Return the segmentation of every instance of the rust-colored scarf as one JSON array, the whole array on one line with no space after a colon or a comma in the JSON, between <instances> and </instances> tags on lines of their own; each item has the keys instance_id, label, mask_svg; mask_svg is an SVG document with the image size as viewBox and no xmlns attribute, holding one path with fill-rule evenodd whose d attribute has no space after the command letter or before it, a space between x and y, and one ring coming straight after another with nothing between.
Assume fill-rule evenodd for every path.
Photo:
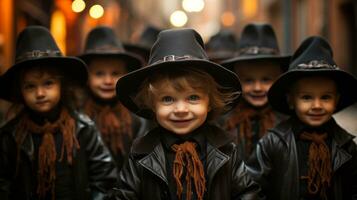
<instances>
[{"instance_id":1,"label":"rust-colored scarf","mask_svg":"<svg viewBox=\"0 0 357 200\"><path fill-rule=\"evenodd\" d=\"M273 127L275 122L275 115L273 111L270 106L268 106L262 109L255 109L251 106L250 106L245 102L241 102L234 110L230 116L225 123L224 128L227 130L231 130L235 128L239 125L239 131L238 140L242 140L242 139L246 141L244 149L245 147L246 156L249 156L253 149L252 142L253 135L251 122L253 118L259 119L259 139L266 133L268 129Z\"/></svg>"},{"instance_id":2,"label":"rust-colored scarf","mask_svg":"<svg viewBox=\"0 0 357 200\"><path fill-rule=\"evenodd\" d=\"M96 103L90 98L85 105L84 109L85 113L89 115L96 123L101 133L101 135L105 143L111 150L114 155L123 154L127 153L124 147L125 137L132 139L132 118L129 111L120 103L117 103L113 106L109 105L101 105Z\"/></svg>"},{"instance_id":3,"label":"rust-colored scarf","mask_svg":"<svg viewBox=\"0 0 357 200\"><path fill-rule=\"evenodd\" d=\"M309 148L308 163L309 167L307 176L301 176L301 179L306 179L308 184L307 189L310 194L318 194L323 199L327 199L327 193L326 195L327 190L330 186L330 184L332 173L331 155L328 147L325 142L325 140L327 137L327 133L321 134L304 132L300 135L300 139L305 140L312 141Z\"/></svg>"},{"instance_id":4,"label":"rust-colored scarf","mask_svg":"<svg viewBox=\"0 0 357 200\"><path fill-rule=\"evenodd\" d=\"M176 181L177 187L177 195L179 200L181 199L182 194L183 190L183 186L181 182L181 178L185 170L187 175L185 176L186 184L186 200L191 200L192 196L191 192L192 188L192 178L193 180L197 196L199 200L202 200L206 189L205 186L206 183L203 165L199 157L195 148L196 144L192 142L187 141L182 144L178 145L176 144L172 145L172 149L176 152L173 169L173 174Z\"/></svg>"},{"instance_id":5,"label":"rust-colored scarf","mask_svg":"<svg viewBox=\"0 0 357 200\"><path fill-rule=\"evenodd\" d=\"M35 123L31 120L27 114L23 115L16 131L16 140L19 150L21 145L26 137L28 133L37 134L42 134L42 141L39 148L38 157L38 180L37 193L40 198L44 198L49 191L53 192L52 193L52 200L55 196L54 192L56 175L56 168L57 156L55 140L53 135L59 131L62 135L63 139L59 161L61 162L64 157L65 152L68 164L72 164L73 160L73 147L78 149L80 148L79 144L75 135L75 121L69 114L67 110L63 108L57 121L51 123L47 121L44 125L39 125ZM18 160L19 158L19 152L18 154Z\"/></svg>"}]
</instances>

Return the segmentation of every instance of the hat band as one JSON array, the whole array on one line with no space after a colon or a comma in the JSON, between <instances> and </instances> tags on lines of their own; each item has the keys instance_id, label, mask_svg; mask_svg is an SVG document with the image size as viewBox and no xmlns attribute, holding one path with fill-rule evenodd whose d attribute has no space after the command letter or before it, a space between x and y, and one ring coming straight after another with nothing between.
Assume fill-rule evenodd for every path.
<instances>
[{"instance_id":1,"label":"hat band","mask_svg":"<svg viewBox=\"0 0 357 200\"><path fill-rule=\"evenodd\" d=\"M31 59L35 58L46 57L53 57L62 56L61 52L58 50L48 50L44 51L38 50L34 50L30 52L27 52L21 55L16 57L15 62L17 63L22 61Z\"/></svg>"},{"instance_id":2,"label":"hat band","mask_svg":"<svg viewBox=\"0 0 357 200\"><path fill-rule=\"evenodd\" d=\"M88 54L91 53L125 53L125 52L124 48L121 48L109 45L104 45L106 46L96 47L93 49L89 49L84 52Z\"/></svg>"},{"instance_id":3,"label":"hat band","mask_svg":"<svg viewBox=\"0 0 357 200\"><path fill-rule=\"evenodd\" d=\"M336 64L332 65L323 60L313 60L307 63L302 63L297 65L297 69L319 69L323 68L328 69L338 69L340 68L335 65Z\"/></svg>"},{"instance_id":4,"label":"hat band","mask_svg":"<svg viewBox=\"0 0 357 200\"><path fill-rule=\"evenodd\" d=\"M251 55L264 54L275 55L279 54L279 50L277 49L270 48L264 47L252 46L250 47L240 48L237 53L239 54L237 55Z\"/></svg>"},{"instance_id":5,"label":"hat band","mask_svg":"<svg viewBox=\"0 0 357 200\"><path fill-rule=\"evenodd\" d=\"M175 61L186 60L199 59L190 55L179 56L173 55L169 55L164 57L163 58L156 61L151 64L163 63L161 62Z\"/></svg>"}]
</instances>

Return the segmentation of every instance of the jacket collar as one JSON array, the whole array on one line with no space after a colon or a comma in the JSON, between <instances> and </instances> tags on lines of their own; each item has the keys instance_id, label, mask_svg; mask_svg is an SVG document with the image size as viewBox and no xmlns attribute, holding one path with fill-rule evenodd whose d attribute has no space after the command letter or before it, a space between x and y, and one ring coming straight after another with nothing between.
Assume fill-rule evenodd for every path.
<instances>
[{"instance_id":1,"label":"jacket collar","mask_svg":"<svg viewBox=\"0 0 357 200\"><path fill-rule=\"evenodd\" d=\"M142 157L138 162L145 168L157 176L161 179L168 184L166 168L166 162L163 147L160 141L160 136L164 131L159 127L154 129L148 133L144 136L136 140L133 145L132 153L136 156ZM204 129L207 140L207 172L209 180L209 185L215 174L229 159L229 156L218 149L232 141L232 140L224 131L217 127L212 125L207 125Z\"/></svg>"},{"instance_id":2,"label":"jacket collar","mask_svg":"<svg viewBox=\"0 0 357 200\"><path fill-rule=\"evenodd\" d=\"M152 152L156 146L160 143L161 134L167 134L165 129L164 131L162 127L157 127L152 130L142 137L136 139L133 144L132 152L136 155L144 154L148 154ZM219 148L228 143L232 141L233 141L232 137L230 136L221 129L211 124L205 124L206 127L201 127L204 132L205 130L205 135L207 139L208 143L210 143L213 147L218 148Z\"/></svg>"},{"instance_id":3,"label":"jacket collar","mask_svg":"<svg viewBox=\"0 0 357 200\"><path fill-rule=\"evenodd\" d=\"M76 112L71 113L71 114L74 118L76 122L76 136L85 126L85 124L92 123L93 123L87 116ZM21 146L21 150L23 150L31 160L33 158L34 150L34 145L31 137L28 135ZM18 116L9 122L8 123L8 124L4 126L4 131L7 132L11 132L12 135L15 141L16 135L15 137L16 132L16 128L20 120L21 114L21 112ZM76 152L75 150L74 153Z\"/></svg>"}]
</instances>

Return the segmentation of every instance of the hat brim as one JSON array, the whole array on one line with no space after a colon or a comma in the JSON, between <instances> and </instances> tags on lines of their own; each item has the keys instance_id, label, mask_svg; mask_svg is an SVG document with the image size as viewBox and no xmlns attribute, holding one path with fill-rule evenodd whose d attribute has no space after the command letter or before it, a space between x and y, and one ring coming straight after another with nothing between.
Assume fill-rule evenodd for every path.
<instances>
[{"instance_id":1,"label":"hat brim","mask_svg":"<svg viewBox=\"0 0 357 200\"><path fill-rule=\"evenodd\" d=\"M213 62L201 59L195 59L191 60L184 60L168 61L160 63L155 63L146 67L140 69L127 74L118 80L116 87L118 97L122 104L128 108L132 112L139 116L147 119L151 119L154 117L154 113L150 110L146 110L142 109L133 101L133 97L138 91L141 85L146 78L152 75L156 71L165 68L170 67L170 69L178 68L182 68L186 66L191 66L204 71L210 74L215 80L219 84L225 88L233 88L236 92L241 92L241 85L239 80L235 73L232 72ZM236 98L229 106L227 112L236 106L239 98Z\"/></svg>"},{"instance_id":2,"label":"hat brim","mask_svg":"<svg viewBox=\"0 0 357 200\"><path fill-rule=\"evenodd\" d=\"M279 56L269 55L256 55L252 56L240 56L223 61L221 64L223 66L230 70L233 70L234 66L238 63L242 62L259 61L270 61L279 63L283 70L284 71L286 71L288 67L289 62L291 57L290 55Z\"/></svg>"},{"instance_id":3,"label":"hat brim","mask_svg":"<svg viewBox=\"0 0 357 200\"><path fill-rule=\"evenodd\" d=\"M101 52L97 52L95 53L89 53L78 56L80 58L87 63L88 63L88 61L94 57L98 56L109 57L114 57L124 61L127 63L127 68L129 71L133 71L138 69L142 67L143 61L140 57L130 53L109 53Z\"/></svg>"},{"instance_id":4,"label":"hat brim","mask_svg":"<svg viewBox=\"0 0 357 200\"><path fill-rule=\"evenodd\" d=\"M19 74L20 70L27 66L31 65L40 64L44 64L51 63L48 67L55 67L59 69L59 70L63 72L67 79L74 83L83 84L87 82L88 75L87 74L86 64L81 60L75 57L46 57L27 60L17 63L11 67L5 72L1 78L0 91L0 98L12 102L18 103L21 99L17 99L13 86L15 81L19 80L16 78Z\"/></svg>"},{"instance_id":5,"label":"hat brim","mask_svg":"<svg viewBox=\"0 0 357 200\"><path fill-rule=\"evenodd\" d=\"M285 73L280 76L274 83L269 90L268 95L269 102L272 107L276 110L283 113L287 114L291 114L294 112L289 107L287 100L287 93L292 84L302 77L315 76L325 76L330 77L335 80L338 86L338 91L340 94L340 98L337 106L335 112L337 112L351 105L357 101L357 93L353 92L350 88L353 86L357 85L357 79L353 76L345 71L339 70L323 69L319 70L313 69L306 69L302 70L293 70Z\"/></svg>"}]
</instances>

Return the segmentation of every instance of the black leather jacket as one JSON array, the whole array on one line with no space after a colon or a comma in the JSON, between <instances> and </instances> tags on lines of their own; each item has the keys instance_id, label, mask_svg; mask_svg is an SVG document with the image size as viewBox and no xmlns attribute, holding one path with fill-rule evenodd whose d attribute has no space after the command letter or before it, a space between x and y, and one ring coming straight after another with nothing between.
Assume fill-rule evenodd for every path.
<instances>
[{"instance_id":1,"label":"black leather jacket","mask_svg":"<svg viewBox=\"0 0 357 200\"><path fill-rule=\"evenodd\" d=\"M293 132L292 125L296 119L292 118L281 123L277 126L269 131L267 135L262 138L259 142L256 149L255 155L248 163L248 171L258 183L260 183L264 192L268 199L280 200L295 200L299 199L299 171L297 151L295 137ZM332 119L331 123L332 143L332 163L333 167L332 188L333 197L329 198L336 200L357 199L357 149L356 145L353 141L353 136L348 133L344 130Z\"/></svg>"},{"instance_id":2,"label":"black leather jacket","mask_svg":"<svg viewBox=\"0 0 357 200\"><path fill-rule=\"evenodd\" d=\"M120 174L118 187L113 189L113 193L110 199L128 199L132 200L136 199L155 200L170 200L169 190L163 146L160 140L160 128L155 128L143 137L137 139L134 143L128 162L122 169ZM214 126L209 125L205 134L207 141L207 173L208 177L207 182L207 199L212 200L245 199L258 199L258 195L260 188L256 183L252 181L250 177L246 172L245 163L238 159L237 150L225 132Z\"/></svg>"},{"instance_id":3,"label":"black leather jacket","mask_svg":"<svg viewBox=\"0 0 357 200\"><path fill-rule=\"evenodd\" d=\"M73 115L76 120L76 135L80 145L80 149L74 152L74 158L72 168L75 196L71 199L86 200L90 199L97 200L102 199L107 191L112 188L116 180L117 171L113 160L108 150L104 145L94 124L89 118L81 114L75 113ZM15 175L15 171L17 164L16 154L17 150L14 134L15 130L20 119L16 118L7 123L5 126L0 129L0 200L14 199L25 200L35 199L36 187L33 186L35 175L32 170L34 153L34 146L32 137L27 137L21 147L20 162L17 175Z\"/></svg>"}]
</instances>

